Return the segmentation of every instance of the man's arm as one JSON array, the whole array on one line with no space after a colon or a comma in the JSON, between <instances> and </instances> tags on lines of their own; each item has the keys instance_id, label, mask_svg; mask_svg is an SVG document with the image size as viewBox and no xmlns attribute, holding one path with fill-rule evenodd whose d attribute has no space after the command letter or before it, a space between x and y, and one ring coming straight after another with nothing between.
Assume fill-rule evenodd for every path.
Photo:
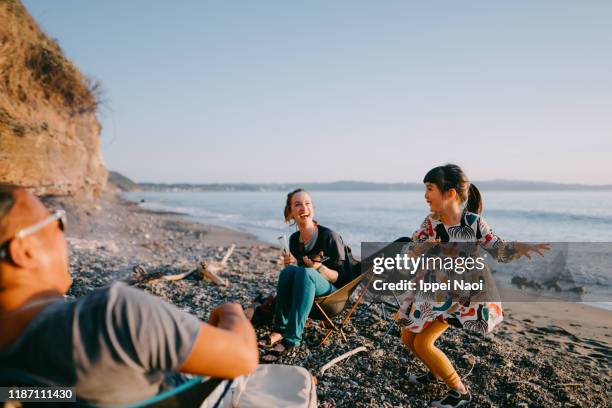
<instances>
[{"instance_id":1,"label":"man's arm","mask_svg":"<svg viewBox=\"0 0 612 408\"><path fill-rule=\"evenodd\" d=\"M181 372L221 378L233 378L253 372L258 365L259 355L255 332L251 324L244 314L240 305L234 304L225 304L213 309L208 324L203 322L190 354L181 368Z\"/></svg>"}]
</instances>

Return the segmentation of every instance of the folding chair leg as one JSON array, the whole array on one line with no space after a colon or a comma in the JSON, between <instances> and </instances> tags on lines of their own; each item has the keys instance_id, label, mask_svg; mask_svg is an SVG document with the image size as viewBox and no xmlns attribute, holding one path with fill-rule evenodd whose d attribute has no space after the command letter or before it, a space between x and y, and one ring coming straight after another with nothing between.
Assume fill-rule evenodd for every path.
<instances>
[{"instance_id":1,"label":"folding chair leg","mask_svg":"<svg viewBox=\"0 0 612 408\"><path fill-rule=\"evenodd\" d=\"M344 325L350 318L355 311L358 306L361 302L369 285L373 279L375 275L373 273L371 276L351 308L341 322L339 329L335 326L331 320L319 305L320 304L316 303L315 304L324 317L332 327L332 328L326 335L320 344L323 345L327 340L333 331L339 331L345 341L347 341L346 336L342 330Z\"/></svg>"},{"instance_id":2,"label":"folding chair leg","mask_svg":"<svg viewBox=\"0 0 612 408\"><path fill-rule=\"evenodd\" d=\"M370 308L374 302L372 301L369 303L368 303L364 310L361 311L358 316L361 317L368 312Z\"/></svg>"},{"instance_id":3,"label":"folding chair leg","mask_svg":"<svg viewBox=\"0 0 612 408\"><path fill-rule=\"evenodd\" d=\"M337 330L337 328L333 322L328 316L325 312L319 305L315 303L315 304L321 313L325 321L331 326L333 330Z\"/></svg>"},{"instance_id":4,"label":"folding chair leg","mask_svg":"<svg viewBox=\"0 0 612 408\"><path fill-rule=\"evenodd\" d=\"M400 308L401 308L401 304L396 294L395 295L395 291L392 291L392 293L396 302L397 307Z\"/></svg>"},{"instance_id":5,"label":"folding chair leg","mask_svg":"<svg viewBox=\"0 0 612 408\"><path fill-rule=\"evenodd\" d=\"M324 319L331 327L320 343L320 346L324 344L328 339L334 331L338 331L338 329L331 319L328 316L318 303L314 303L322 315Z\"/></svg>"},{"instance_id":6,"label":"folding chair leg","mask_svg":"<svg viewBox=\"0 0 612 408\"><path fill-rule=\"evenodd\" d=\"M347 314L342 321L340 325L342 327L350 318L358 306L360 304L367 289L374 276L374 274L372 274L372 276L368 281L357 299Z\"/></svg>"},{"instance_id":7,"label":"folding chair leg","mask_svg":"<svg viewBox=\"0 0 612 408\"><path fill-rule=\"evenodd\" d=\"M334 328L328 330L328 331L325 336L320 343L320 346L324 345L324 344L334 332L339 332L345 342L348 342L348 340L342 328L337 329L339 328L334 327Z\"/></svg>"},{"instance_id":8,"label":"folding chair leg","mask_svg":"<svg viewBox=\"0 0 612 408\"><path fill-rule=\"evenodd\" d=\"M384 332L383 338L387 336L393 328L395 326L396 322L397 321L393 320L392 321L389 326L385 333Z\"/></svg>"},{"instance_id":9,"label":"folding chair leg","mask_svg":"<svg viewBox=\"0 0 612 408\"><path fill-rule=\"evenodd\" d=\"M330 329L324 337L320 343L320 346L324 345L325 343L334 331L333 329Z\"/></svg>"}]
</instances>

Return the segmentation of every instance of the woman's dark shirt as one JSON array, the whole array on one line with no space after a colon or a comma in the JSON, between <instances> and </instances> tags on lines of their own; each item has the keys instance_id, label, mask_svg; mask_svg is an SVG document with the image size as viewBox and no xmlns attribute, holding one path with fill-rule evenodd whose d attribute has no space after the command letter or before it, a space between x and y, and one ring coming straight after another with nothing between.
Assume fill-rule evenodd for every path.
<instances>
[{"instance_id":1,"label":"woman's dark shirt","mask_svg":"<svg viewBox=\"0 0 612 408\"><path fill-rule=\"evenodd\" d=\"M308 251L305 250L304 244L300 242L299 230L292 234L289 241L289 248L292 255L296 258L298 266L305 266L303 259L304 256L317 256L322 250L324 255L331 258L322 263L328 268L338 272L338 277L337 281L333 283L336 288L340 288L350 281L350 271L346 274L344 265L345 263L345 247L342 239L340 235L334 231L321 225L318 225L318 234L313 247Z\"/></svg>"}]
</instances>

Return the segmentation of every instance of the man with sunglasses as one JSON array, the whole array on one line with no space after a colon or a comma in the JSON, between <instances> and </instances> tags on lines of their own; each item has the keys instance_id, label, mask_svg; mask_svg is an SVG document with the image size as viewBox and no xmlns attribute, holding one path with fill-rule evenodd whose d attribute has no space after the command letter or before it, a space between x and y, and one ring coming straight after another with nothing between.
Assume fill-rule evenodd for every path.
<instances>
[{"instance_id":1,"label":"man with sunglasses","mask_svg":"<svg viewBox=\"0 0 612 408\"><path fill-rule=\"evenodd\" d=\"M75 387L77 396L91 403L108 405L133 403L155 395L163 385L168 373L179 372L226 378L232 378L252 372L259 362L255 333L239 305L225 304L212 311L208 324L142 291L117 283L74 301L66 301L64 295L72 284L68 269L67 246L64 235L65 213L61 210L52 213L33 195L21 188L0 185L0 368L23 372L52 384Z\"/></svg>"}]
</instances>

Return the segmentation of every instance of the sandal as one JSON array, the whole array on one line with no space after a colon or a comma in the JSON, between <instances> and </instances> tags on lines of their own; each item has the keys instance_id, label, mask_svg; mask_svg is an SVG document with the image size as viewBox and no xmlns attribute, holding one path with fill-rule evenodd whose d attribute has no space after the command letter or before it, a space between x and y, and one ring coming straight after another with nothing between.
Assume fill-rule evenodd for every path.
<instances>
[{"instance_id":1,"label":"sandal","mask_svg":"<svg viewBox=\"0 0 612 408\"><path fill-rule=\"evenodd\" d=\"M291 355L294 350L300 346L294 346L286 344L282 342L278 342L271 346L268 350L268 354L261 357L261 361L265 363L270 363L275 362L286 356Z\"/></svg>"},{"instance_id":2,"label":"sandal","mask_svg":"<svg viewBox=\"0 0 612 408\"><path fill-rule=\"evenodd\" d=\"M282 335L277 341L272 342L271 335L273 333L269 333L261 340L258 343L259 346L265 349L271 349L278 345L283 339Z\"/></svg>"},{"instance_id":3,"label":"sandal","mask_svg":"<svg viewBox=\"0 0 612 408\"><path fill-rule=\"evenodd\" d=\"M419 375L413 374L415 373L410 373L408 376L408 382L414 384L418 384L423 385L431 383L437 381L437 379L431 372L427 372L427 373Z\"/></svg>"},{"instance_id":4,"label":"sandal","mask_svg":"<svg viewBox=\"0 0 612 408\"><path fill-rule=\"evenodd\" d=\"M453 408L462 407L468 405L471 401L471 394L469 391L465 394L461 394L455 390L449 390L448 394L440 400L432 401L430 407L439 408Z\"/></svg>"}]
</instances>

